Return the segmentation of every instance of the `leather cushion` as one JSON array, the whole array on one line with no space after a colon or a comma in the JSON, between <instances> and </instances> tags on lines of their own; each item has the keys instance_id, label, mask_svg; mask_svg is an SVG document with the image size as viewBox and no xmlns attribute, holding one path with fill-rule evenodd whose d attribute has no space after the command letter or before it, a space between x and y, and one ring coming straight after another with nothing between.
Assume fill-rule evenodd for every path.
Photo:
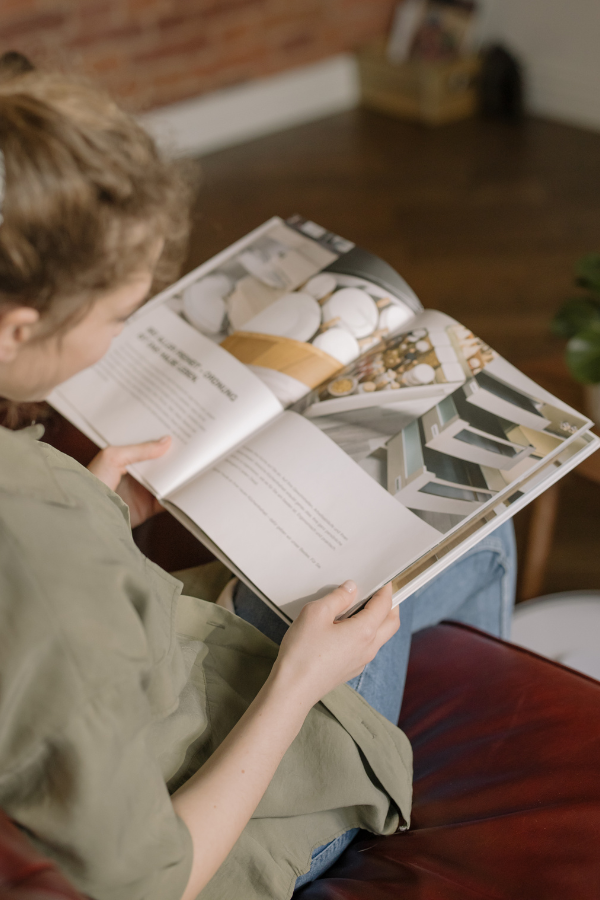
<instances>
[{"instance_id":1,"label":"leather cushion","mask_svg":"<svg viewBox=\"0 0 600 900\"><path fill-rule=\"evenodd\" d=\"M81 900L81 896L58 871L54 864L38 854L21 831L0 811L0 900Z\"/></svg>"},{"instance_id":2,"label":"leather cushion","mask_svg":"<svg viewBox=\"0 0 600 900\"><path fill-rule=\"evenodd\" d=\"M362 833L325 877L296 893L303 900L487 900L599 900L600 890L600 683L465 626L445 623L414 635L400 724L412 740L415 757L415 792L411 831L381 839Z\"/></svg>"}]
</instances>

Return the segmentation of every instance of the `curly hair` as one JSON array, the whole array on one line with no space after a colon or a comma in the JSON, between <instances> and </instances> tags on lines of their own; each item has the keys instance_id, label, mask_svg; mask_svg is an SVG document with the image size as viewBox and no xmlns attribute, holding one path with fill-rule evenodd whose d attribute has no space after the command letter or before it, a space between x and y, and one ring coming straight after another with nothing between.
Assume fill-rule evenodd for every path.
<instances>
[{"instance_id":1,"label":"curly hair","mask_svg":"<svg viewBox=\"0 0 600 900\"><path fill-rule=\"evenodd\" d=\"M82 81L56 74L39 72L21 53L11 51L0 57L0 147L6 172L0 231L0 307L22 305L38 309L41 319L41 338L65 331L82 318L101 293L120 286L145 266L158 241L163 241L163 250L154 272L152 295L176 279L185 254L189 230L191 201L199 178L196 164L163 160L150 136L106 94ZM20 404L0 398L0 423L14 429L34 419L47 418L49 410L45 404Z\"/></svg>"},{"instance_id":2,"label":"curly hair","mask_svg":"<svg viewBox=\"0 0 600 900\"><path fill-rule=\"evenodd\" d=\"M190 175L181 164L163 159L150 136L106 94L80 80L34 70L26 57L9 52L0 59L0 148L4 154L5 186L0 233L0 304L25 305L35 307L51 333L82 316L98 295L123 284L146 264L158 240L165 242L155 272L154 292L176 278L187 243L191 192Z\"/></svg>"}]
</instances>

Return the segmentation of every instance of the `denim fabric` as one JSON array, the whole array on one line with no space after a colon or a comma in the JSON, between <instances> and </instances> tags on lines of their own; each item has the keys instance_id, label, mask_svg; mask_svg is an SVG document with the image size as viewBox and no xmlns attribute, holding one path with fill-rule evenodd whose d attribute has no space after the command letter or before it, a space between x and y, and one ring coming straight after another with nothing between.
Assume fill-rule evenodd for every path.
<instances>
[{"instance_id":1,"label":"denim fabric","mask_svg":"<svg viewBox=\"0 0 600 900\"><path fill-rule=\"evenodd\" d=\"M359 675L348 683L379 712L395 724L398 720L404 688L412 634L445 619L450 619L472 625L501 638L509 638L516 581L516 553L513 524L509 522L499 527L428 584L403 601L400 608L401 628ZM234 595L236 613L279 644L288 626L243 584L239 584ZM314 851L310 871L297 880L296 888L313 880L331 866L355 836L359 829L353 829Z\"/></svg>"},{"instance_id":2,"label":"denim fabric","mask_svg":"<svg viewBox=\"0 0 600 900\"><path fill-rule=\"evenodd\" d=\"M311 866L308 872L296 879L295 890L306 884L311 882L324 873L334 864L344 851L354 839L361 830L358 828L354 828L342 834L332 841L318 848L313 852Z\"/></svg>"}]
</instances>

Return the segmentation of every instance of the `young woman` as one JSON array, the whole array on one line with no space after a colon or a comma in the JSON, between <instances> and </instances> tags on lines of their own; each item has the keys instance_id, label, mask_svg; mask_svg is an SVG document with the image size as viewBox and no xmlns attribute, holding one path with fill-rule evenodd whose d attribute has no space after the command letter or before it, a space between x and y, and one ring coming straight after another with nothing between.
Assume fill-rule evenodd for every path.
<instances>
[{"instance_id":1,"label":"young woman","mask_svg":"<svg viewBox=\"0 0 600 900\"><path fill-rule=\"evenodd\" d=\"M132 542L130 527L156 511L156 504L141 487L124 476L127 464L168 453L170 439L100 452L88 470L28 434L0 429L0 805L43 853L54 858L82 893L98 900L160 900L289 898L295 887L317 876L337 858L359 827L384 835L409 826L412 751L397 725L411 631L449 615L506 635L512 602L513 548L510 530L499 530L435 583L404 604L402 631L388 585L349 621L334 620L354 599L355 587L350 580L323 599L308 605L289 631L244 587L233 596L236 613L181 594L181 584L143 557ZM101 358L128 318L160 283L171 279L187 232L185 185L175 169L161 160L148 136L103 94L63 78L30 72L14 75L14 58L0 86L0 284L0 395L18 403L42 399L58 384Z\"/></svg>"}]
</instances>

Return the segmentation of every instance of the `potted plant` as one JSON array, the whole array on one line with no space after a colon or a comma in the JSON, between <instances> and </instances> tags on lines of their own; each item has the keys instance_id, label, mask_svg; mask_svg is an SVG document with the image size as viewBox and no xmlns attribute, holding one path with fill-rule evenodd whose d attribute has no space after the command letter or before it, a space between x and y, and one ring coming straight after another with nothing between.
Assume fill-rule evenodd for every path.
<instances>
[{"instance_id":1,"label":"potted plant","mask_svg":"<svg viewBox=\"0 0 600 900\"><path fill-rule=\"evenodd\" d=\"M579 260L576 266L576 284L583 289L581 294L566 301L558 311L551 323L551 329L554 334L568 339L566 350L566 360L568 368L575 379L584 385L589 416L600 425L600 253L590 253Z\"/></svg>"}]
</instances>

